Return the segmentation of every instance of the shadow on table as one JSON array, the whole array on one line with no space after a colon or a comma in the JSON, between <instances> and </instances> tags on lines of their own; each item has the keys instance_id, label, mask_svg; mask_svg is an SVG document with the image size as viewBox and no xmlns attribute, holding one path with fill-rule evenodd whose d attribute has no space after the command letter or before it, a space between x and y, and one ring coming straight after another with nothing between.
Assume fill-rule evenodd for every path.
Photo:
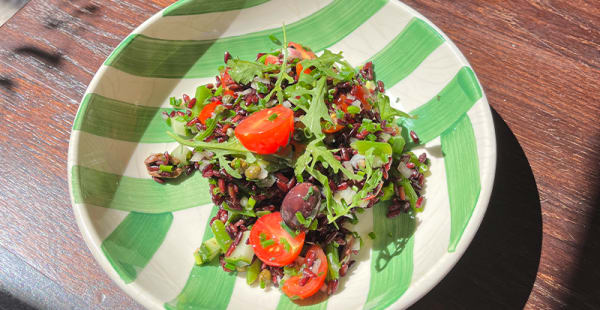
<instances>
[{"instance_id":1,"label":"shadow on table","mask_svg":"<svg viewBox=\"0 0 600 310\"><path fill-rule=\"evenodd\" d=\"M430 292L410 309L521 309L527 301L535 281L541 253L542 231L541 205L534 177L527 159L517 140L506 124L496 112L492 110L497 142L497 164L494 185L487 212L477 233L464 255L450 273Z\"/></svg>"},{"instance_id":2,"label":"shadow on table","mask_svg":"<svg viewBox=\"0 0 600 310\"><path fill-rule=\"evenodd\" d=\"M574 271L573 275L567 284L571 294L566 300L566 308L571 309L600 309L600 268L598 267L600 260L600 188L596 188L595 192L589 193L589 198L582 193L582 203L589 203L590 207L589 214L585 217L590 219L587 223L579 223L586 226L587 231L582 242L577 242L580 246L580 252L576 254L577 259L573 266ZM591 184L600 184L600 162L596 162L594 166L590 167L588 177L592 179ZM600 142L600 133L597 133L595 141ZM595 143L596 150L600 150L600 143Z\"/></svg>"}]
</instances>

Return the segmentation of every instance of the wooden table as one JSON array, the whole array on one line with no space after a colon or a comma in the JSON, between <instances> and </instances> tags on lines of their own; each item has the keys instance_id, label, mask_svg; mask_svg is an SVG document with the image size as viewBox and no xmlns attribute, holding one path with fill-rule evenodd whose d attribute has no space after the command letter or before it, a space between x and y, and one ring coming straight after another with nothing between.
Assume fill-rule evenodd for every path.
<instances>
[{"instance_id":1,"label":"wooden table","mask_svg":"<svg viewBox=\"0 0 600 310\"><path fill-rule=\"evenodd\" d=\"M477 235L464 257L440 284L414 307L419 309L452 308L482 309L549 308L599 309L600 302L600 1L569 1L481 1L405 0L409 4L434 22L455 42L472 64L482 83L494 112L498 149L498 161L495 184L489 210ZM167 0L89 1L33 0L0 29L0 162L2 170L0 186L0 308L50 307L55 308L135 308L140 307L113 283L95 262L81 237L73 216L68 193L66 165L70 129L82 95L96 70L116 45L135 27L172 1Z\"/></svg>"}]
</instances>

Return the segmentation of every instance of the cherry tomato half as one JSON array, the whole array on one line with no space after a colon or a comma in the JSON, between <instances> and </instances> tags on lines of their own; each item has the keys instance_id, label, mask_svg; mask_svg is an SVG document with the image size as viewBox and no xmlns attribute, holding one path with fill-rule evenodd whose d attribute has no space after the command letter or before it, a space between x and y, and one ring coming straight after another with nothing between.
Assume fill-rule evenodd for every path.
<instances>
[{"instance_id":1,"label":"cherry tomato half","mask_svg":"<svg viewBox=\"0 0 600 310\"><path fill-rule=\"evenodd\" d=\"M302 46L301 45L294 42L289 42L287 47L291 47L299 51L302 57L302 59L312 59L316 58L316 55L311 51L306 49Z\"/></svg>"},{"instance_id":2,"label":"cherry tomato half","mask_svg":"<svg viewBox=\"0 0 600 310\"><path fill-rule=\"evenodd\" d=\"M327 122L323 123L322 126L323 126L322 131L325 133L329 134L337 132L343 129L344 127L343 125L339 124L338 123L337 117L335 113L330 114L330 115L333 121L333 126L330 122L329 125L331 127L327 127Z\"/></svg>"},{"instance_id":3,"label":"cherry tomato half","mask_svg":"<svg viewBox=\"0 0 600 310\"><path fill-rule=\"evenodd\" d=\"M303 67L301 63L297 63L296 66L296 75L299 77L302 72L306 74L310 74L312 69L308 68L303 71Z\"/></svg>"},{"instance_id":4,"label":"cherry tomato half","mask_svg":"<svg viewBox=\"0 0 600 310\"><path fill-rule=\"evenodd\" d=\"M308 251L306 257L314 255L315 259L314 266L318 263L318 270L310 269L316 276L311 278L303 285L301 285L302 274L300 275L293 276L286 280L282 288L282 290L288 297L304 299L313 295L323 286L327 273L328 264L326 256L323 250L317 245L313 245Z\"/></svg>"},{"instance_id":5,"label":"cherry tomato half","mask_svg":"<svg viewBox=\"0 0 600 310\"><path fill-rule=\"evenodd\" d=\"M253 247L255 255L264 263L271 266L284 266L293 262L299 255L303 246L305 238L305 232L300 232L296 237L292 237L282 226L283 221L280 212L274 212L263 216L258 219L252 228L250 233L249 242Z\"/></svg>"},{"instance_id":6,"label":"cherry tomato half","mask_svg":"<svg viewBox=\"0 0 600 310\"><path fill-rule=\"evenodd\" d=\"M356 98L360 100L365 110L370 110L371 106L366 99L366 95L368 94L368 90L367 90L361 85L354 85L351 91L351 94L355 96Z\"/></svg>"},{"instance_id":7,"label":"cherry tomato half","mask_svg":"<svg viewBox=\"0 0 600 310\"><path fill-rule=\"evenodd\" d=\"M336 105L336 106L340 108L342 111L346 113L347 111L348 106L347 99L346 95L342 94L336 99L335 103Z\"/></svg>"},{"instance_id":8,"label":"cherry tomato half","mask_svg":"<svg viewBox=\"0 0 600 310\"><path fill-rule=\"evenodd\" d=\"M211 118L214 111L217 106L223 104L219 101L215 101L211 103L204 106L198 116L199 121L203 124L205 125L208 118Z\"/></svg>"},{"instance_id":9,"label":"cherry tomato half","mask_svg":"<svg viewBox=\"0 0 600 310\"><path fill-rule=\"evenodd\" d=\"M281 148L287 146L294 128L294 114L292 110L281 105L272 108L261 110L252 114L239 123L235 130L235 135L245 148L252 152L260 154L271 154L275 153Z\"/></svg>"}]
</instances>

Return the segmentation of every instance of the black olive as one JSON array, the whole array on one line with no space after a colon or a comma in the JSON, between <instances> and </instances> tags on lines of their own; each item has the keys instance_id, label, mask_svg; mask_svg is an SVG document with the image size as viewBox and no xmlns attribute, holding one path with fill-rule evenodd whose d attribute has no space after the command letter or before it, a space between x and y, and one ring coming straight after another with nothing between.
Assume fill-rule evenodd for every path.
<instances>
[{"instance_id":1,"label":"black olive","mask_svg":"<svg viewBox=\"0 0 600 310\"><path fill-rule=\"evenodd\" d=\"M320 206L321 196L319 189L314 185L310 183L300 183L293 187L286 195L282 203L281 210L281 214L284 221L289 227L295 230L306 230L307 227L300 223L296 214L298 212L300 212L308 225L317 214Z\"/></svg>"}]
</instances>

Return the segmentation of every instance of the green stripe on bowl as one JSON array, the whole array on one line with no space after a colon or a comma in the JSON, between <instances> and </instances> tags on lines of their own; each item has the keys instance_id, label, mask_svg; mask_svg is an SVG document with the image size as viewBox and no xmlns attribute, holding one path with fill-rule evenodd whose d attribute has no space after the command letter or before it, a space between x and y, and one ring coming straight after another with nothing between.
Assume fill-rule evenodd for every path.
<instances>
[{"instance_id":1,"label":"green stripe on bowl","mask_svg":"<svg viewBox=\"0 0 600 310\"><path fill-rule=\"evenodd\" d=\"M371 272L370 287L366 303L365 302L364 309L384 309L401 297L410 285L413 271L413 260L414 234L416 227L415 219L412 213L402 214L390 219L386 217L388 204L384 203L380 203L373 207L373 230L375 237L373 244L371 258Z\"/></svg>"},{"instance_id":2,"label":"green stripe on bowl","mask_svg":"<svg viewBox=\"0 0 600 310\"><path fill-rule=\"evenodd\" d=\"M166 8L163 12L163 16L195 15L216 12L222 12L247 8L259 5L271 0L221 0L217 1L213 0L181 0Z\"/></svg>"},{"instance_id":3,"label":"green stripe on bowl","mask_svg":"<svg viewBox=\"0 0 600 310\"><path fill-rule=\"evenodd\" d=\"M388 89L406 77L412 72L438 47L444 42L444 38L428 24L424 21L417 18L413 18L401 33L390 43L385 48L380 51L370 60L375 64L376 78L384 82Z\"/></svg>"},{"instance_id":4,"label":"green stripe on bowl","mask_svg":"<svg viewBox=\"0 0 600 310\"><path fill-rule=\"evenodd\" d=\"M78 114L74 125L74 129L85 131L100 136L127 141L146 143L172 142L173 140L165 133L169 128L162 119L159 112L169 110L131 104L94 94L87 94L82 103L83 106ZM378 78L383 80L386 84L392 86L413 72L423 60L444 41L433 29L420 19L413 19L402 32L381 51L370 59L376 64ZM401 51L399 54L404 56L399 59L396 51Z\"/></svg>"},{"instance_id":5,"label":"green stripe on bowl","mask_svg":"<svg viewBox=\"0 0 600 310\"><path fill-rule=\"evenodd\" d=\"M279 310L291 310L295 309L310 310L323 310L327 309L327 298L322 301L314 304L310 304L310 298L305 301L298 301L298 303L295 303L286 296L285 294L281 293L281 298L280 296L279 302L276 309ZM317 293L316 297L317 296L322 293ZM308 302L305 304L303 303Z\"/></svg>"},{"instance_id":6,"label":"green stripe on bowl","mask_svg":"<svg viewBox=\"0 0 600 310\"><path fill-rule=\"evenodd\" d=\"M96 94L91 93L86 95L81 103L81 107L73 125L73 130L79 130L99 136L120 140L134 142L152 143L173 142L173 139L166 134L166 131L171 129L162 118L160 112L170 110L137 105L132 104L112 99Z\"/></svg>"},{"instance_id":7,"label":"green stripe on bowl","mask_svg":"<svg viewBox=\"0 0 600 310\"><path fill-rule=\"evenodd\" d=\"M410 112L416 119L403 119L403 126L416 132L420 140L420 143L426 143L441 135L444 131L454 124L463 115L482 97L482 91L474 74L471 68L463 66L449 84L435 97L425 104Z\"/></svg>"},{"instance_id":8,"label":"green stripe on bowl","mask_svg":"<svg viewBox=\"0 0 600 310\"><path fill-rule=\"evenodd\" d=\"M131 212L101 244L102 251L117 273L125 283L131 283L136 279L138 274L147 264L161 245L172 223L173 219L172 213L149 214Z\"/></svg>"},{"instance_id":9,"label":"green stripe on bowl","mask_svg":"<svg viewBox=\"0 0 600 310\"><path fill-rule=\"evenodd\" d=\"M233 291L236 278L235 273L228 273L224 271L219 264L217 258L210 264L200 266L194 265L183 289L175 299L163 305L167 309L225 309L229 303ZM210 227L207 223L203 237L203 242L214 236ZM217 206L213 206L209 219L215 216L218 210Z\"/></svg>"},{"instance_id":10,"label":"green stripe on bowl","mask_svg":"<svg viewBox=\"0 0 600 310\"><path fill-rule=\"evenodd\" d=\"M153 38L142 35L133 34L125 48L118 49L106 60L105 65L114 67L125 72L138 76L168 78L184 78L207 77L216 74L218 66L223 65L223 56L225 51L229 51L233 56L242 59L253 59L259 51L264 51L275 47L268 37L272 33L281 39L282 33L281 28L276 28L239 36L219 39L198 41L190 40L166 40ZM324 8L309 16L286 27L288 41L296 41L308 46L317 51L327 48L340 40L352 32L385 5L388 1L380 0L363 1L347 0L336 0Z\"/></svg>"},{"instance_id":11,"label":"green stripe on bowl","mask_svg":"<svg viewBox=\"0 0 600 310\"><path fill-rule=\"evenodd\" d=\"M159 213L176 211L211 203L211 198L209 192L208 180L198 173L188 177L167 182L167 184L159 184L151 179L140 179L103 172L80 166L74 165L72 169L72 181L73 195L75 203L84 203L102 207L128 211L151 213Z\"/></svg>"},{"instance_id":12,"label":"green stripe on bowl","mask_svg":"<svg viewBox=\"0 0 600 310\"><path fill-rule=\"evenodd\" d=\"M446 172L450 206L451 224L450 240L448 251L453 252L458 244L475 208L481 189L479 170L479 162L476 141L472 125L468 116L465 113L462 118L452 127L445 131L441 136L441 142Z\"/></svg>"}]
</instances>

